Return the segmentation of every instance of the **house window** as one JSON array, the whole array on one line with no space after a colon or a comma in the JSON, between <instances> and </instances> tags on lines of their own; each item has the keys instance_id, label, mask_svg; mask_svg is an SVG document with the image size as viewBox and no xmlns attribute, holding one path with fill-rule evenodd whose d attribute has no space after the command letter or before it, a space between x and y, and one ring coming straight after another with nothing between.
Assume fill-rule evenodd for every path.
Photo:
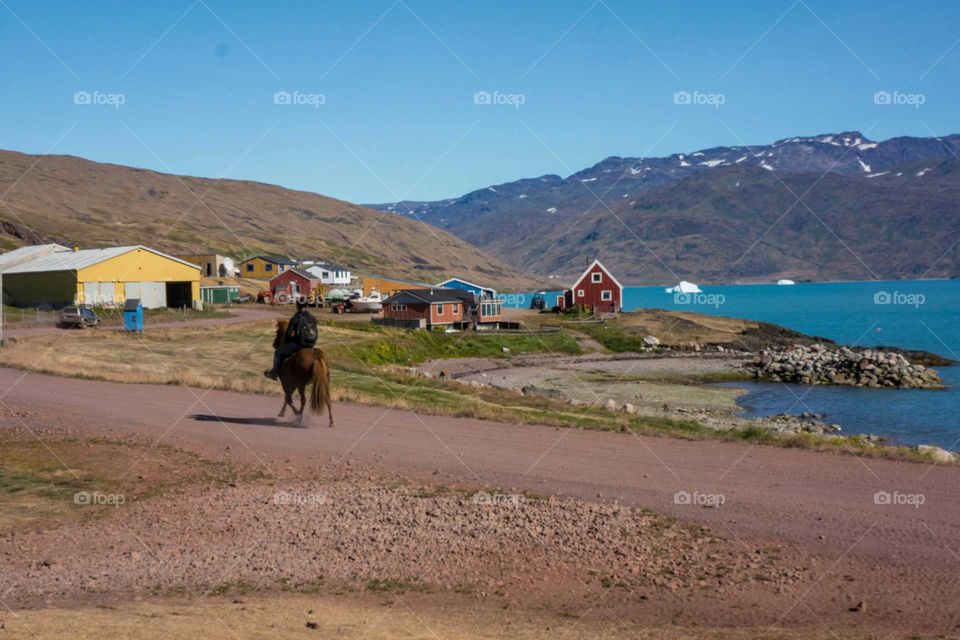
<instances>
[{"instance_id":1,"label":"house window","mask_svg":"<svg viewBox=\"0 0 960 640\"><path fill-rule=\"evenodd\" d=\"M438 304L437 307L437 315L441 315L441 317L444 313L444 308L443 304Z\"/></svg>"},{"instance_id":2,"label":"house window","mask_svg":"<svg viewBox=\"0 0 960 640\"><path fill-rule=\"evenodd\" d=\"M579 297L581 298L585 297L584 290L582 289L578 289L577 292L577 297Z\"/></svg>"},{"instance_id":3,"label":"house window","mask_svg":"<svg viewBox=\"0 0 960 640\"><path fill-rule=\"evenodd\" d=\"M612 299L612 291L610 290L605 290L601 291L601 300L604 301L611 301Z\"/></svg>"},{"instance_id":4,"label":"house window","mask_svg":"<svg viewBox=\"0 0 960 640\"><path fill-rule=\"evenodd\" d=\"M459 311L459 305L457 304L453 304L452 307L452 312L455 316Z\"/></svg>"},{"instance_id":5,"label":"house window","mask_svg":"<svg viewBox=\"0 0 960 640\"><path fill-rule=\"evenodd\" d=\"M253 272L254 270L254 266L252 263L248 263L246 266L246 271L249 272Z\"/></svg>"},{"instance_id":6,"label":"house window","mask_svg":"<svg viewBox=\"0 0 960 640\"><path fill-rule=\"evenodd\" d=\"M266 264L265 265L265 271L269 272L273 270L273 265L269 263L268 263Z\"/></svg>"},{"instance_id":7,"label":"house window","mask_svg":"<svg viewBox=\"0 0 960 640\"><path fill-rule=\"evenodd\" d=\"M406 311L407 309L407 305L405 304L393 304L392 307L392 311L398 312L401 311Z\"/></svg>"},{"instance_id":8,"label":"house window","mask_svg":"<svg viewBox=\"0 0 960 640\"><path fill-rule=\"evenodd\" d=\"M594 283L601 283L602 281L602 273L600 272L596 272L591 274L591 282Z\"/></svg>"}]
</instances>

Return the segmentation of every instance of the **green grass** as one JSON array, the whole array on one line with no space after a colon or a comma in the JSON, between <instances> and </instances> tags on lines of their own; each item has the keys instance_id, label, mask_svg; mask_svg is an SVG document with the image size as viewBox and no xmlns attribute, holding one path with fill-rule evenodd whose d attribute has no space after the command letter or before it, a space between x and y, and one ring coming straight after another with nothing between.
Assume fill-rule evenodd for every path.
<instances>
[{"instance_id":1,"label":"green grass","mask_svg":"<svg viewBox=\"0 0 960 640\"><path fill-rule=\"evenodd\" d=\"M365 364L376 365L392 364L399 365L412 365L439 358L492 357L498 358L527 353L551 353L580 354L580 347L572 337L557 333L539 335L498 333L484 334L437 333L433 332L416 331L412 332L392 332L390 336L365 345L356 351L356 357ZM509 353L504 353L503 348L509 349Z\"/></svg>"}]
</instances>

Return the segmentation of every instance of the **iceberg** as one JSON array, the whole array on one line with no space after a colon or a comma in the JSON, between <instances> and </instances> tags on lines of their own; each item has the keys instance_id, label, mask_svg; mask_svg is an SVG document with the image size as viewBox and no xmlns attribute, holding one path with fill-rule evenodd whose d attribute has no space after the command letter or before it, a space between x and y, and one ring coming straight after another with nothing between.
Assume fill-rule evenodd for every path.
<instances>
[{"instance_id":1,"label":"iceberg","mask_svg":"<svg viewBox=\"0 0 960 640\"><path fill-rule=\"evenodd\" d=\"M792 280L788 279L781 279L777 281L777 285L793 285L796 283Z\"/></svg>"},{"instance_id":2,"label":"iceberg","mask_svg":"<svg viewBox=\"0 0 960 640\"><path fill-rule=\"evenodd\" d=\"M678 285L664 289L668 293L702 293L702 291L696 284L686 281L681 281Z\"/></svg>"}]
</instances>

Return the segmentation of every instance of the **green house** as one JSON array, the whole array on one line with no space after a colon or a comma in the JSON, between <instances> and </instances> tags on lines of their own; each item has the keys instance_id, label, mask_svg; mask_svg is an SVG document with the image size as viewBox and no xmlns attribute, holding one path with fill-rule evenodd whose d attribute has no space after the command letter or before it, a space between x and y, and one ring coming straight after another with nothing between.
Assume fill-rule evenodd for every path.
<instances>
[{"instance_id":1,"label":"green house","mask_svg":"<svg viewBox=\"0 0 960 640\"><path fill-rule=\"evenodd\" d=\"M204 303L217 304L229 304L241 296L239 286L230 286L224 285L222 286L205 286L201 287L201 295Z\"/></svg>"}]
</instances>

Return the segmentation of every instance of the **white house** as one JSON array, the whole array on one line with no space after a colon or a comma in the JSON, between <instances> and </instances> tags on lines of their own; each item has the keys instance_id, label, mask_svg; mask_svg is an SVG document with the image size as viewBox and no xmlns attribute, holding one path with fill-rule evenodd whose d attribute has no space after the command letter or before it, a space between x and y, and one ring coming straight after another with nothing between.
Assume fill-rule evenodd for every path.
<instances>
[{"instance_id":1,"label":"white house","mask_svg":"<svg viewBox=\"0 0 960 640\"><path fill-rule=\"evenodd\" d=\"M320 280L322 284L326 285L341 286L349 286L352 281L352 275L348 268L335 265L322 263L318 263L307 268L306 271Z\"/></svg>"}]
</instances>

